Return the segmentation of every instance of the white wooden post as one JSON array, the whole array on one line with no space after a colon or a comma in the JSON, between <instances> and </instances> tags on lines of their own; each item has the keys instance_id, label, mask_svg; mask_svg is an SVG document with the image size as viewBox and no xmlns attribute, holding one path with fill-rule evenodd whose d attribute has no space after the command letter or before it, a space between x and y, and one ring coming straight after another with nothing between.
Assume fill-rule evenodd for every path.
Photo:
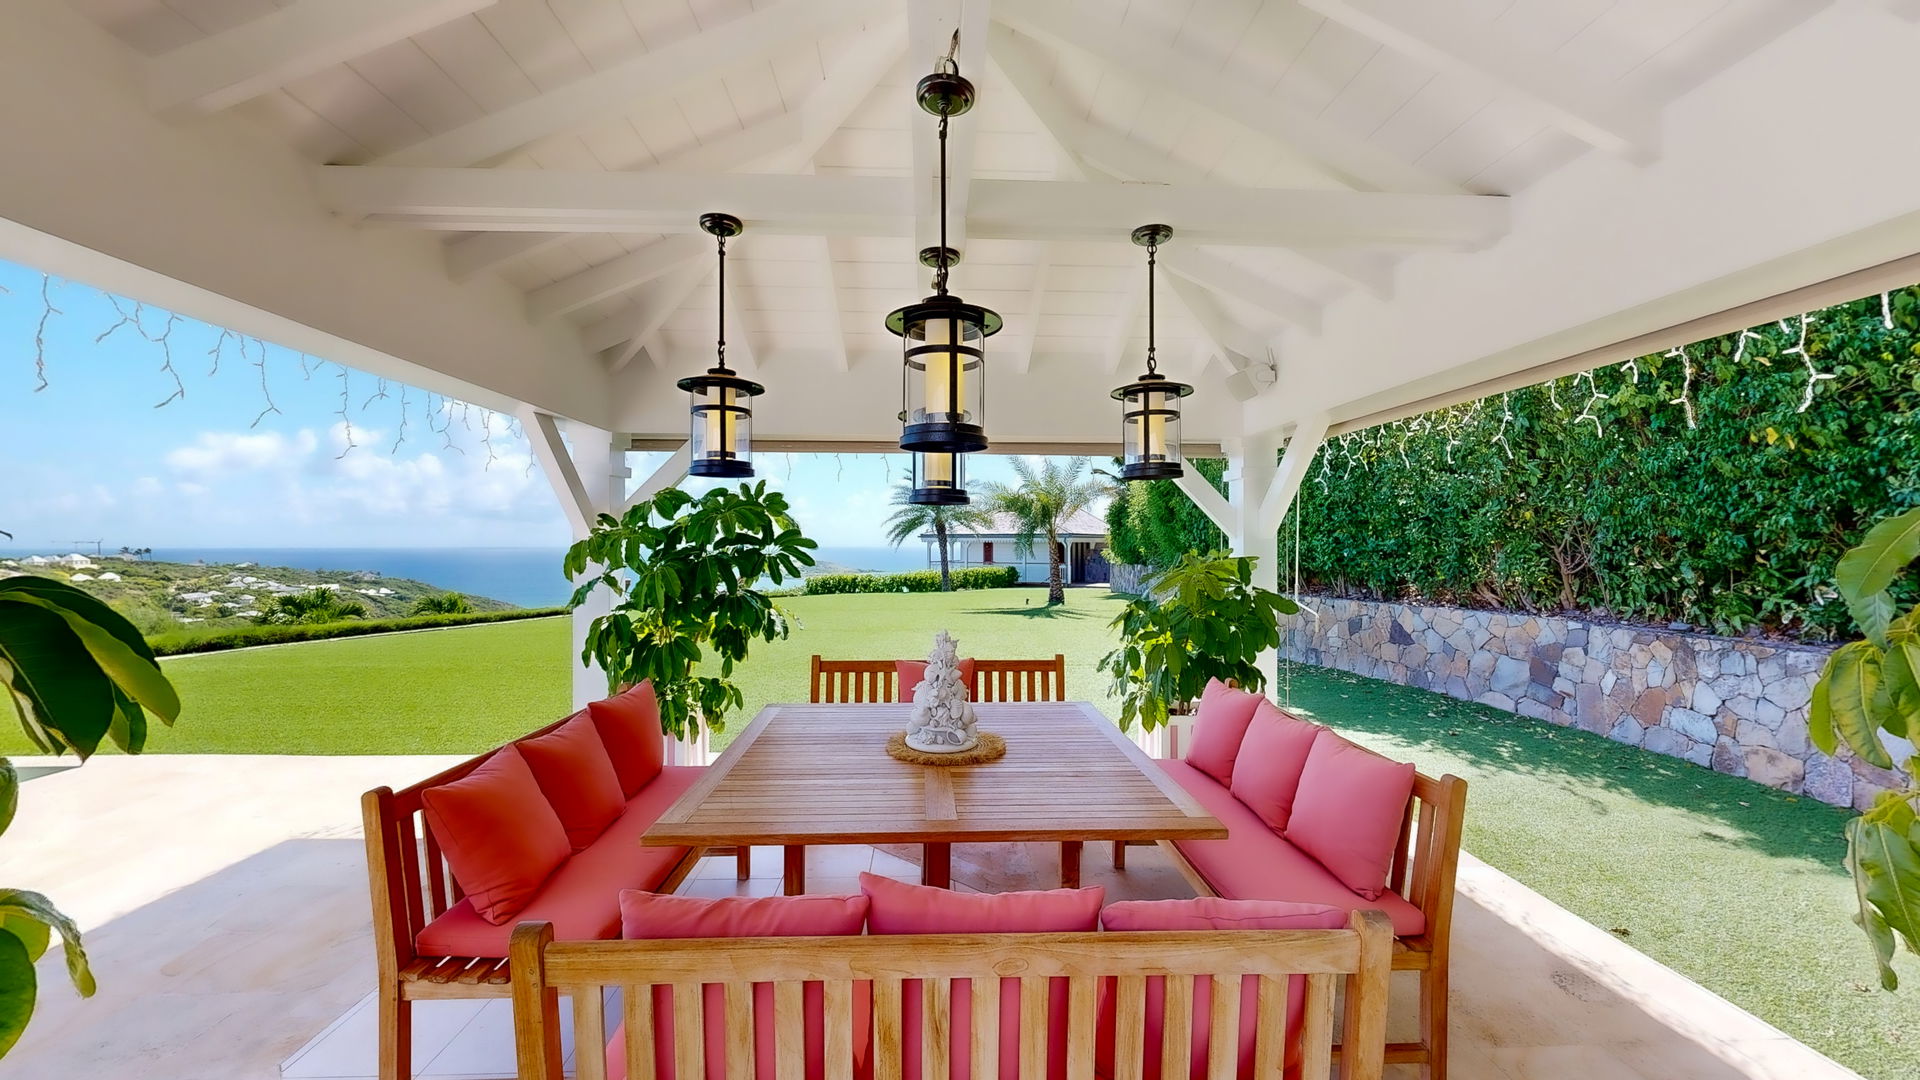
<instances>
[{"instance_id":1,"label":"white wooden post","mask_svg":"<svg viewBox=\"0 0 1920 1080\"><path fill-rule=\"evenodd\" d=\"M1222 526L1234 554L1254 557L1253 583L1258 587L1279 591L1281 580L1281 562L1277 530L1325 436L1330 419L1324 414L1313 414L1298 420L1282 457L1279 430L1255 433L1228 445L1228 524ZM1270 649L1261 655L1257 665L1271 677L1277 669L1277 653Z\"/></svg>"}]
</instances>

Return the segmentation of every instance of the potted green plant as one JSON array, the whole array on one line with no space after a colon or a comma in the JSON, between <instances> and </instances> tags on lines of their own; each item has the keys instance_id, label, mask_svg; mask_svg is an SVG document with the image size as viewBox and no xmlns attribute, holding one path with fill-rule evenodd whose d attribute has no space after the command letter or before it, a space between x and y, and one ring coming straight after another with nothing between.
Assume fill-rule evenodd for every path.
<instances>
[{"instance_id":1,"label":"potted green plant","mask_svg":"<svg viewBox=\"0 0 1920 1080\"><path fill-rule=\"evenodd\" d=\"M146 743L148 710L170 725L180 712L179 700L144 639L127 620L98 599L67 584L30 574L0 580L0 685L0 716L11 713L40 751L58 755L71 751L85 761L105 739L128 753L139 753ZM69 978L82 997L90 997L96 988L77 927L41 893L0 887L0 1058L19 1040L33 1012L37 995L36 964L57 931L62 941ZM10 825L18 804L19 778L10 760L0 756L0 834Z\"/></svg>"},{"instance_id":2,"label":"potted green plant","mask_svg":"<svg viewBox=\"0 0 1920 1080\"><path fill-rule=\"evenodd\" d=\"M1121 645L1102 659L1099 667L1113 676L1112 690L1122 695L1121 728L1129 731L1136 720L1148 731L1164 725L1170 712L1183 711L1200 696L1208 681L1216 678L1259 693L1268 680L1258 661L1261 654L1280 645L1279 616L1300 611L1291 599L1252 583L1253 558L1214 552L1203 554L1189 551L1175 565L1145 577L1140 595L1131 600L1111 624L1120 634Z\"/></svg>"},{"instance_id":3,"label":"potted green plant","mask_svg":"<svg viewBox=\"0 0 1920 1080\"><path fill-rule=\"evenodd\" d=\"M651 679L658 702L663 731L678 740L723 725L727 713L743 705L742 691L730 680L735 665L746 659L751 641L786 638L790 620L757 585L799 578L816 545L796 528L782 494L768 491L763 483L716 488L699 497L671 488L630 508L620 518L601 514L587 536L567 551L564 568L569 581L580 581L569 605L576 608L597 589L609 589L615 600L609 613L590 620L581 661L607 671L610 691ZM694 674L709 649L719 658L718 675Z\"/></svg>"}]
</instances>

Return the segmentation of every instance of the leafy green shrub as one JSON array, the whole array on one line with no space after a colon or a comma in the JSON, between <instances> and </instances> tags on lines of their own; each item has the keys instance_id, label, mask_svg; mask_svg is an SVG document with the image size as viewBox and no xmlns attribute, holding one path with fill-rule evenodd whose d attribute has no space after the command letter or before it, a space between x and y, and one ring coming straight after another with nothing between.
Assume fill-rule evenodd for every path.
<instances>
[{"instance_id":1,"label":"leafy green shrub","mask_svg":"<svg viewBox=\"0 0 1920 1080\"><path fill-rule=\"evenodd\" d=\"M1109 560L1115 563L1144 565L1157 569L1169 568L1189 552L1225 549L1226 537L1172 481L1132 481L1110 502L1107 512ZM1225 495L1225 461L1221 459L1188 459L1188 465Z\"/></svg>"},{"instance_id":2,"label":"leafy green shrub","mask_svg":"<svg viewBox=\"0 0 1920 1080\"><path fill-rule=\"evenodd\" d=\"M904 592L919 593L940 591L940 575L934 569L883 574L830 574L806 578L803 593L809 595ZM954 590L1010 587L1018 583L1019 571L1014 566L998 567L970 567L952 571L950 576Z\"/></svg>"},{"instance_id":3,"label":"leafy green shrub","mask_svg":"<svg viewBox=\"0 0 1920 1080\"><path fill-rule=\"evenodd\" d=\"M303 592L275 596L264 605L255 620L260 625L323 624L350 619L364 618L368 613L364 604L341 597L336 589L317 587Z\"/></svg>"},{"instance_id":4,"label":"leafy green shrub","mask_svg":"<svg viewBox=\"0 0 1920 1080\"><path fill-rule=\"evenodd\" d=\"M421 629L550 617L567 614L567 608L557 607L488 612L355 620L326 623L297 623L186 630L155 635L147 640L156 655L173 655L219 651L254 646Z\"/></svg>"},{"instance_id":5,"label":"leafy green shrub","mask_svg":"<svg viewBox=\"0 0 1920 1080\"><path fill-rule=\"evenodd\" d=\"M415 615L450 614L461 614L470 613L473 609L467 598L458 592L448 592L424 596L417 598L411 613Z\"/></svg>"}]
</instances>

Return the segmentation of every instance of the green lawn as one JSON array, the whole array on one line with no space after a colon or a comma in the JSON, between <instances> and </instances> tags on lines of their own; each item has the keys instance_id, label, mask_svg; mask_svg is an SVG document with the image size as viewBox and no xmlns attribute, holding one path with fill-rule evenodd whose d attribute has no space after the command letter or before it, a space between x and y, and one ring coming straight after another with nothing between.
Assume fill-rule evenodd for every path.
<instances>
[{"instance_id":1,"label":"green lawn","mask_svg":"<svg viewBox=\"0 0 1920 1080\"><path fill-rule=\"evenodd\" d=\"M1441 696L1318 669L1292 668L1276 695L1376 749L1470 780L1467 849L1563 905L1875 1080L1920 1077L1920 965L1904 956L1898 965L1907 988L1895 996L1878 992L1865 942L1848 921L1852 890L1840 867L1843 812L1680 762ZM153 753L473 753L559 716L567 709L570 668L567 621L551 619L269 647L164 660L187 706L178 728L154 735ZM1100 591L1071 591L1065 608L1048 611L1039 590L1016 589L959 593L798 597L784 601L803 624L788 641L758 648L740 678L748 703L735 728L766 702L805 699L808 656L871 657L924 654L934 630L951 629L965 654L1002 657L1067 655L1069 693L1113 710L1093 665L1109 646L1106 625L1120 604ZM18 732L0 732L0 753L28 752Z\"/></svg>"}]
</instances>

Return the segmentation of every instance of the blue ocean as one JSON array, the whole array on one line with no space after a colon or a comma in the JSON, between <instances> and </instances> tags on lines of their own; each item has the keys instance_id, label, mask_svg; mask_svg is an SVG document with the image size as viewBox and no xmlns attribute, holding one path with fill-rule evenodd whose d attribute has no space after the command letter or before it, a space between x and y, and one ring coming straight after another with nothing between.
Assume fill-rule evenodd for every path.
<instances>
[{"instance_id":1,"label":"blue ocean","mask_svg":"<svg viewBox=\"0 0 1920 1080\"><path fill-rule=\"evenodd\" d=\"M523 548L447 548L433 549L333 548L156 548L149 558L169 562L249 563L314 570L367 571L386 576L414 579L454 591L485 596L528 608L564 604L572 591L561 570L563 549ZM888 572L926 568L924 547L914 541L897 550L889 547L824 547L814 552L818 561L844 569ZM7 554L53 554L65 552L21 550Z\"/></svg>"}]
</instances>

